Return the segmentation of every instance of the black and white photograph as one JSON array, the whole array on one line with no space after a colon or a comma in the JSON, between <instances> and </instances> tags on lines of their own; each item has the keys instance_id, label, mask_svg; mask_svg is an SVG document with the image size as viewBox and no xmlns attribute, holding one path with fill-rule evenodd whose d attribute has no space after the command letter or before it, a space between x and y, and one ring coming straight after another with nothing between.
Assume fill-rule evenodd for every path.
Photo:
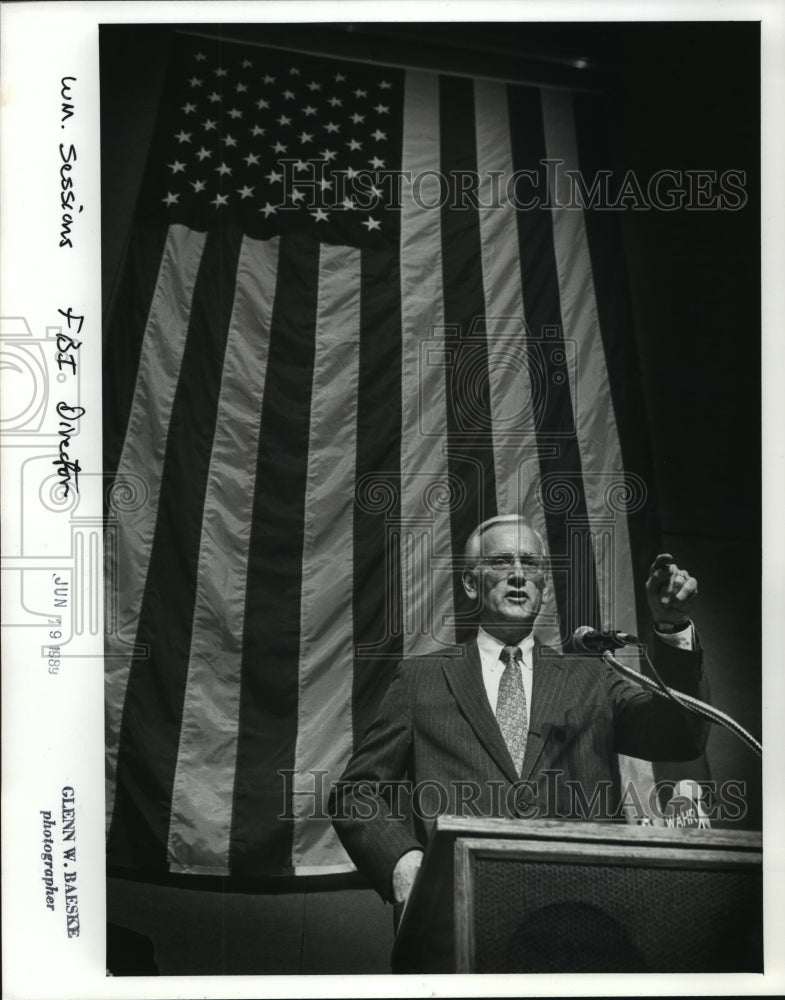
<instances>
[{"instance_id":1,"label":"black and white photograph","mask_svg":"<svg viewBox=\"0 0 785 1000\"><path fill-rule=\"evenodd\" d=\"M776 992L779 785L776 737L779 529L774 505L782 451L766 409L780 357L769 298L781 301L766 184L774 146L765 127L772 70L783 73L760 9L662 5L642 21L616 5L539 5L449 6L455 17L393 4L347 6L95 4L88 71L56 59L46 145L55 209L37 284L13 286L24 265L7 241L35 199L36 160L17 207L4 183L3 382L4 553L4 741L37 711L49 720L29 782L19 761L34 737L20 732L10 756L15 835L4 807L4 872L58 964L74 954L91 969L90 994L39 985L32 955L12 962L13 996L180 996L180 976L201 996L307 995L320 982L341 995L591 994ZM2 90L13 106L13 59Z\"/></svg>"}]
</instances>

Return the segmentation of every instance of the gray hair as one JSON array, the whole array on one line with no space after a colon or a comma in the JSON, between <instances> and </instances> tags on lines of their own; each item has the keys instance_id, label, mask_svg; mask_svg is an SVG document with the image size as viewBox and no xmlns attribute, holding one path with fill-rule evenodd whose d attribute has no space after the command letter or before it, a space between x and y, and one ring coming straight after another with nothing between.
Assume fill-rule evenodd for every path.
<instances>
[{"instance_id":1,"label":"gray hair","mask_svg":"<svg viewBox=\"0 0 785 1000\"><path fill-rule=\"evenodd\" d=\"M546 556L547 548L541 535L524 516L516 514L505 514L490 518L478 525L472 532L467 540L464 551L464 557L468 566L480 553L480 544L482 536L495 525L516 522L520 523L536 537L541 547L542 554Z\"/></svg>"}]
</instances>

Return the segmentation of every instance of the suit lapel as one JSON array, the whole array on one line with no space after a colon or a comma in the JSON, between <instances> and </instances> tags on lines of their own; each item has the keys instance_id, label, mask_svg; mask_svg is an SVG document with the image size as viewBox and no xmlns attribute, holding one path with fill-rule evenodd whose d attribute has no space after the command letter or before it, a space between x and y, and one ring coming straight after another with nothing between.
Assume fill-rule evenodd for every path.
<instances>
[{"instance_id":1,"label":"suit lapel","mask_svg":"<svg viewBox=\"0 0 785 1000\"><path fill-rule=\"evenodd\" d=\"M537 765L549 736L554 719L558 717L557 709L561 697L564 675L560 657L548 648L544 651L539 643L535 641L533 656L533 667L532 702L530 716L530 723L521 775L522 780L529 779Z\"/></svg>"},{"instance_id":2,"label":"suit lapel","mask_svg":"<svg viewBox=\"0 0 785 1000\"><path fill-rule=\"evenodd\" d=\"M475 642L464 645L464 656L456 658L451 658L445 662L443 667L447 682L462 712L474 730L478 739L510 781L517 781L518 777L514 764L489 703L482 677L482 670L478 648Z\"/></svg>"}]
</instances>

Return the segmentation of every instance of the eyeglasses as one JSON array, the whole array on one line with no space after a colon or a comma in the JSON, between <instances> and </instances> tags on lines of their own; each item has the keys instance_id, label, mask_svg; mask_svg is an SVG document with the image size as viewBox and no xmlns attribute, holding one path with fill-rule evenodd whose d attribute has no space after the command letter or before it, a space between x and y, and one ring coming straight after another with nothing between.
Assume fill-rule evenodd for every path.
<instances>
[{"instance_id":1,"label":"eyeglasses","mask_svg":"<svg viewBox=\"0 0 785 1000\"><path fill-rule=\"evenodd\" d=\"M521 571L525 576L536 576L544 574L546 567L546 561L544 557L533 553L527 553L516 556L511 553L500 553L486 556L480 560L480 565L496 573L507 574L515 571L517 562Z\"/></svg>"}]
</instances>

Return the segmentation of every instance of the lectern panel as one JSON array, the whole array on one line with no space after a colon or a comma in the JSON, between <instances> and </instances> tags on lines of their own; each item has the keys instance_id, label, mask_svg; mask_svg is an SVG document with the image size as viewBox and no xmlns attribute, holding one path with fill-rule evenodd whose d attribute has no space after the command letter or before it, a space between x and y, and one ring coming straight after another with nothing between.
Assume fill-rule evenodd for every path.
<instances>
[{"instance_id":1,"label":"lectern panel","mask_svg":"<svg viewBox=\"0 0 785 1000\"><path fill-rule=\"evenodd\" d=\"M494 854L478 851L472 859L471 887L468 896L473 930L474 972L681 972L762 971L762 882L759 870L740 867L726 871L719 865L691 868L656 861L614 864L517 858L508 851Z\"/></svg>"},{"instance_id":2,"label":"lectern panel","mask_svg":"<svg viewBox=\"0 0 785 1000\"><path fill-rule=\"evenodd\" d=\"M500 972L758 972L762 970L762 859L760 834L747 831L699 830L536 820L439 817L394 945L394 972Z\"/></svg>"}]
</instances>

